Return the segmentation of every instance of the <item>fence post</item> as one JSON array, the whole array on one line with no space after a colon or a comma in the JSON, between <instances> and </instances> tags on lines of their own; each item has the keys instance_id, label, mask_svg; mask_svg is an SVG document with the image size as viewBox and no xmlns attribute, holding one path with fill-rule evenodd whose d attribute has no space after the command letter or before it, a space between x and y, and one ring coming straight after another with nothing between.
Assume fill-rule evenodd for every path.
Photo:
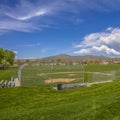
<instances>
[{"instance_id":1,"label":"fence post","mask_svg":"<svg viewBox=\"0 0 120 120\"><path fill-rule=\"evenodd\" d=\"M19 68L18 73L18 79L20 83L21 86L21 75L22 77L21 73L22 69L29 64L24 64Z\"/></svg>"}]
</instances>

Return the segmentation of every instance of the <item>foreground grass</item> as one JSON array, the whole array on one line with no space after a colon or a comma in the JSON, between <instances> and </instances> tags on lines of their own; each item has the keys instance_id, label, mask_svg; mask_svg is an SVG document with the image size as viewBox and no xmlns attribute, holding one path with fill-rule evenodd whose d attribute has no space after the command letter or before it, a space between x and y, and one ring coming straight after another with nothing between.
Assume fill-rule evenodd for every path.
<instances>
[{"instance_id":1,"label":"foreground grass","mask_svg":"<svg viewBox=\"0 0 120 120\"><path fill-rule=\"evenodd\" d=\"M116 82L97 85L87 88L82 88L69 90L57 91L53 89L50 87L24 87L16 88L4 89L0 89L0 120L58 120L109 120L120 120L120 82L118 81Z\"/></svg>"}]
</instances>

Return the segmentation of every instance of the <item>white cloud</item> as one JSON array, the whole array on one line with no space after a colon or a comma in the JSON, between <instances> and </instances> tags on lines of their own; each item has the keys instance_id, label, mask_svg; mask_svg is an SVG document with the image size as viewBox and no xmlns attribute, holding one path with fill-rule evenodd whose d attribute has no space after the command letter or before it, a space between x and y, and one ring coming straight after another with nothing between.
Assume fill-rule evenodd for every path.
<instances>
[{"instance_id":1,"label":"white cloud","mask_svg":"<svg viewBox=\"0 0 120 120\"><path fill-rule=\"evenodd\" d=\"M0 19L1 17L0 24L0 34L2 34L10 31L14 31L29 32L37 30L40 30L44 28L49 27L49 23L50 24L46 19L47 22L44 22L44 18L43 20L41 19L36 19L34 18L38 18L36 17L41 18L41 16L48 15L51 11L51 9L49 5L48 6L43 4L41 4L38 2L32 2L34 3L27 1L29 0L23 1L25 0L21 0L21 3L17 2L15 6L11 6L13 7L7 5L7 4L2 5L1 3L0 8Z\"/></svg>"},{"instance_id":2,"label":"white cloud","mask_svg":"<svg viewBox=\"0 0 120 120\"><path fill-rule=\"evenodd\" d=\"M104 54L111 55L120 55L120 52L115 50L115 49L110 48L104 45L100 46L101 47L94 46L90 48L82 49L78 51L73 52L76 54L89 54L102 55L106 55Z\"/></svg>"},{"instance_id":3,"label":"white cloud","mask_svg":"<svg viewBox=\"0 0 120 120\"><path fill-rule=\"evenodd\" d=\"M35 26L35 25L31 23L27 23L19 21L7 20L4 20L0 21L0 28L1 32L5 32L10 30L15 31L29 32L33 31L34 30L38 30L39 28Z\"/></svg>"},{"instance_id":4,"label":"white cloud","mask_svg":"<svg viewBox=\"0 0 120 120\"><path fill-rule=\"evenodd\" d=\"M39 43L34 43L36 44L30 44L22 45L19 47L34 47L42 45Z\"/></svg>"},{"instance_id":5,"label":"white cloud","mask_svg":"<svg viewBox=\"0 0 120 120\"><path fill-rule=\"evenodd\" d=\"M22 16L17 16L11 15L8 13L5 14L12 18L19 20L26 20L30 19L34 17L41 16L46 14L46 11L44 10L39 10L41 11L37 11L34 13L29 13L28 15Z\"/></svg>"},{"instance_id":6,"label":"white cloud","mask_svg":"<svg viewBox=\"0 0 120 120\"><path fill-rule=\"evenodd\" d=\"M49 51L51 49L47 48L43 48L41 51L42 54L43 52L43 54Z\"/></svg>"},{"instance_id":7,"label":"white cloud","mask_svg":"<svg viewBox=\"0 0 120 120\"><path fill-rule=\"evenodd\" d=\"M42 17L46 15L47 16L51 14L56 12L58 8L55 6L58 5L59 2L55 2L54 0L51 2L49 2L45 1L47 2L37 1L31 2L27 0L25 1L26 0L21 0L20 4L18 1L17 5L12 8L10 7L8 7L3 11L5 15L11 18L16 20L25 21L33 19L36 17Z\"/></svg>"},{"instance_id":8,"label":"white cloud","mask_svg":"<svg viewBox=\"0 0 120 120\"><path fill-rule=\"evenodd\" d=\"M2 24L2 27L0 27L0 33L2 30L2 33L8 31L14 30L19 31L29 32L35 30L40 30L44 28L45 28L53 23L55 23L53 18L59 15L59 19L63 18L62 20L68 21L70 20L73 23L82 23L80 22L84 20L80 17L81 13L85 11L91 11L89 10L96 11L106 12L115 11L120 11L120 6L119 8L120 2L120 0L109 0L111 1L105 0L100 0L102 1L94 0L91 1L87 0L51 0L53 1L47 0L38 0L34 1L24 0L19 0L21 1L17 1L16 4L11 7L9 4L2 4L2 1L0 4L0 16ZM58 13L71 13L73 14L69 16L65 16ZM70 17L73 16L77 16L78 14L79 13L79 17ZM52 22L50 24L49 18ZM7 21L8 22L3 22L3 21ZM7 24L11 23L10 24L10 25ZM74 19L72 20L69 19ZM5 3L7 3L6 1ZM47 20L46 18L47 16Z\"/></svg>"},{"instance_id":9,"label":"white cloud","mask_svg":"<svg viewBox=\"0 0 120 120\"><path fill-rule=\"evenodd\" d=\"M40 46L42 44L39 43L35 43L37 44L31 44L25 46L30 47Z\"/></svg>"},{"instance_id":10,"label":"white cloud","mask_svg":"<svg viewBox=\"0 0 120 120\"><path fill-rule=\"evenodd\" d=\"M18 52L18 51L15 50L13 51L17 56Z\"/></svg>"},{"instance_id":11,"label":"white cloud","mask_svg":"<svg viewBox=\"0 0 120 120\"><path fill-rule=\"evenodd\" d=\"M28 10L27 14L25 11L25 14L23 9L23 13L19 13L19 14L15 12L14 13L12 12L6 12L5 15L9 16L9 17L14 19L23 21L31 19L35 17L38 17L46 15L48 11L47 9L39 9L35 10L29 10L31 11ZM22 11L21 9L20 11Z\"/></svg>"},{"instance_id":12,"label":"white cloud","mask_svg":"<svg viewBox=\"0 0 120 120\"><path fill-rule=\"evenodd\" d=\"M76 49L81 49L76 51L73 53L78 54L89 54L106 55L104 54L109 55L120 55L119 49L120 47L120 28L108 28L103 32L93 33L88 35L84 37L82 42L76 45L75 46Z\"/></svg>"}]
</instances>

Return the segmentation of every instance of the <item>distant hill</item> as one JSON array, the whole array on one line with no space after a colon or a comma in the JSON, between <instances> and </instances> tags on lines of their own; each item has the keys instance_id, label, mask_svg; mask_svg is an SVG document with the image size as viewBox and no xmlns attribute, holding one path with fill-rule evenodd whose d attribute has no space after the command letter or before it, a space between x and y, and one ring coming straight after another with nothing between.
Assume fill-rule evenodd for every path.
<instances>
[{"instance_id":1,"label":"distant hill","mask_svg":"<svg viewBox=\"0 0 120 120\"><path fill-rule=\"evenodd\" d=\"M103 56L95 56L91 55L81 56L73 56L65 54L58 54L58 55L41 58L35 59L20 59L16 60L16 63L21 64L32 62L36 63L37 62L43 62L43 63L47 62L51 63L49 62L64 63L70 63L68 62L77 63L81 63L79 62L86 64L87 62L87 64L91 63L95 63L95 64L99 63L103 63L104 64L109 62L110 63L120 64L120 58L111 58Z\"/></svg>"},{"instance_id":2,"label":"distant hill","mask_svg":"<svg viewBox=\"0 0 120 120\"><path fill-rule=\"evenodd\" d=\"M51 56L40 59L42 60L49 61L53 60L57 61L55 60L63 60L68 61L77 62L83 60L81 61L86 60L84 61L88 60L92 60L97 59L104 60L109 59L107 57L103 56L94 56L90 55L82 56L73 56L65 54L58 54L60 55Z\"/></svg>"}]
</instances>

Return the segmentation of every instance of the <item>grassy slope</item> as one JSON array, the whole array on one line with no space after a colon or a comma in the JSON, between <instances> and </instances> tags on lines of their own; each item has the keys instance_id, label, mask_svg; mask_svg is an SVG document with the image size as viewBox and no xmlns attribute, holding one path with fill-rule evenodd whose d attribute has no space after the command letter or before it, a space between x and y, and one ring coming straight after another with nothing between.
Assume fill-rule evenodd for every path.
<instances>
[{"instance_id":1,"label":"grassy slope","mask_svg":"<svg viewBox=\"0 0 120 120\"><path fill-rule=\"evenodd\" d=\"M57 120L55 119L64 120L120 120L120 107L119 109L120 103L120 84L118 80L117 82L109 83L98 85L93 86L89 88L82 88L70 90L60 91L53 90L52 88L48 87L26 87L16 88L4 89L0 89L0 119L3 120L18 120L16 119L23 120Z\"/></svg>"},{"instance_id":2,"label":"grassy slope","mask_svg":"<svg viewBox=\"0 0 120 120\"><path fill-rule=\"evenodd\" d=\"M90 65L92 66L87 66L85 67L85 71L96 71L105 70L103 71L110 70L117 70L117 79L118 81L111 83L102 84L100 85L96 85L89 88L82 88L70 90L60 91L53 90L51 87L22 87L18 88L0 89L0 120L53 120L57 120L55 119L64 120L120 120L120 87L119 76L120 65L111 65L107 66Z\"/></svg>"},{"instance_id":3,"label":"grassy slope","mask_svg":"<svg viewBox=\"0 0 120 120\"><path fill-rule=\"evenodd\" d=\"M12 76L15 77L17 77L18 69L18 67L12 67L8 68L4 70L0 70L0 81L3 80L10 80Z\"/></svg>"}]
</instances>

